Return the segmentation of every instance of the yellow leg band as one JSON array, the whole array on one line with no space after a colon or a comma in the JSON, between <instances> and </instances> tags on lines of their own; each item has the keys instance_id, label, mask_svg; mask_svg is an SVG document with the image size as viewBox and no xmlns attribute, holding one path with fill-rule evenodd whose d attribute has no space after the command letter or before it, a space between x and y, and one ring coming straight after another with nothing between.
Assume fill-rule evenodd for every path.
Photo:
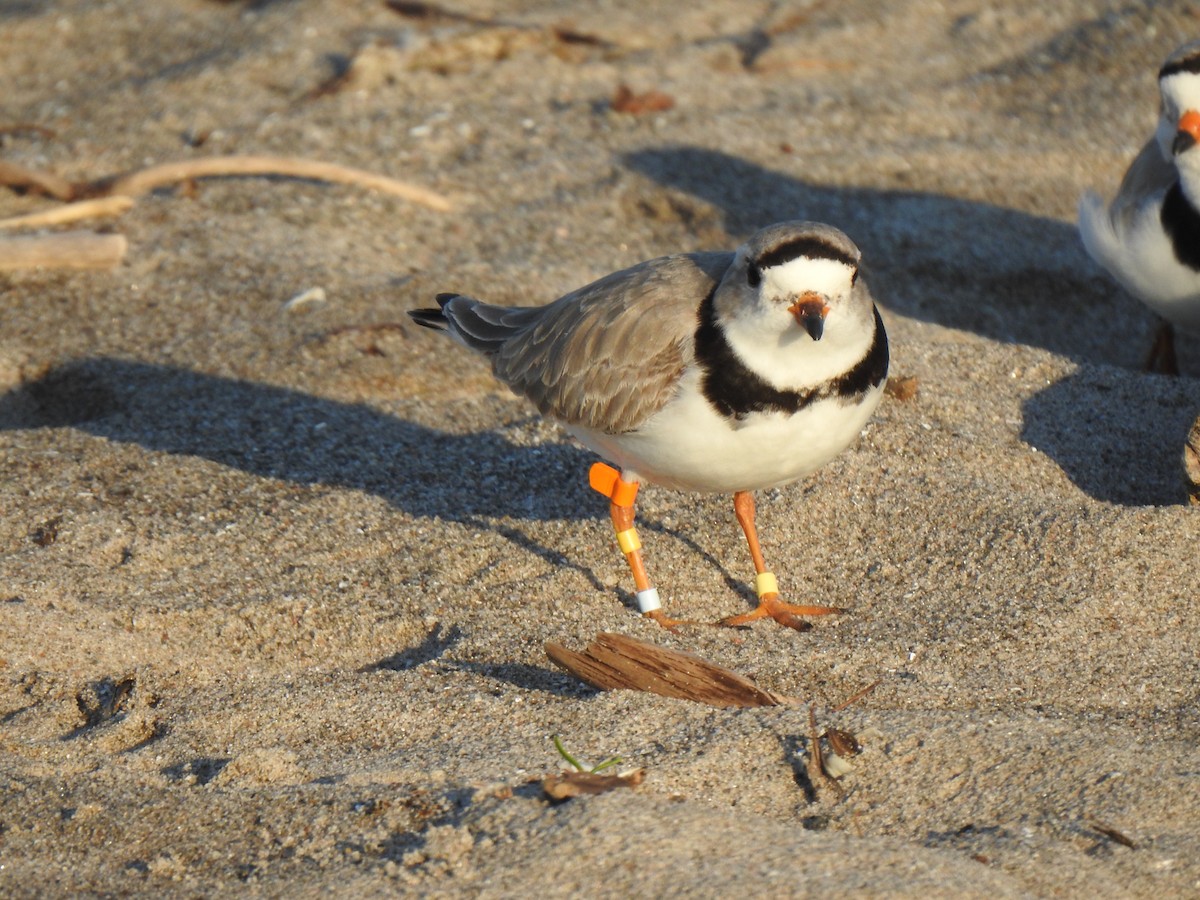
<instances>
[{"instance_id":1,"label":"yellow leg band","mask_svg":"<svg viewBox=\"0 0 1200 900\"><path fill-rule=\"evenodd\" d=\"M765 594L778 594L779 592L776 576L770 571L757 574L755 583L757 596L761 599Z\"/></svg>"},{"instance_id":2,"label":"yellow leg band","mask_svg":"<svg viewBox=\"0 0 1200 900\"><path fill-rule=\"evenodd\" d=\"M638 536L635 528L631 528L616 533L616 537L619 548L623 554L628 554L640 549L642 545Z\"/></svg>"}]
</instances>

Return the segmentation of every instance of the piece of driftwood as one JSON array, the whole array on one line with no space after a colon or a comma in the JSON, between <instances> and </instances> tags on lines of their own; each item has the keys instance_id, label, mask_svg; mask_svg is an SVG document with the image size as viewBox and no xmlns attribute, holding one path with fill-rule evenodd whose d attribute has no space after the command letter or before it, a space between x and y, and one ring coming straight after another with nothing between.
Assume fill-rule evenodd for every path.
<instances>
[{"instance_id":1,"label":"piece of driftwood","mask_svg":"<svg viewBox=\"0 0 1200 900\"><path fill-rule=\"evenodd\" d=\"M610 775L587 772L564 770L561 774L547 776L542 783L544 793L550 798L556 800L563 800L579 796L600 794L619 788L632 788L642 783L644 779L644 771L639 769L626 774L614 774Z\"/></svg>"},{"instance_id":2,"label":"piece of driftwood","mask_svg":"<svg viewBox=\"0 0 1200 900\"><path fill-rule=\"evenodd\" d=\"M300 158L250 155L232 155L200 158L156 165L129 173L77 183L72 183L52 174L36 171L10 162L0 161L0 185L37 190L64 201L122 196L136 198L160 187L204 177L257 176L289 177L347 184L376 190L445 212L454 208L447 198L431 190L382 175L338 164Z\"/></svg>"},{"instance_id":3,"label":"piece of driftwood","mask_svg":"<svg viewBox=\"0 0 1200 900\"><path fill-rule=\"evenodd\" d=\"M338 164L300 158L250 155L233 155L193 159L156 165L130 173L79 186L79 196L97 196L120 195L137 197L163 186L205 177L236 176L266 176L289 177L347 184L375 190L411 201L441 212L451 211L453 207L447 198L431 190L378 174Z\"/></svg>"},{"instance_id":4,"label":"piece of driftwood","mask_svg":"<svg viewBox=\"0 0 1200 900\"><path fill-rule=\"evenodd\" d=\"M731 670L708 662L693 654L675 650L614 633L600 633L581 654L549 641L544 648L552 662L588 684L603 690L623 689L645 691L669 697L697 702L719 707L751 707L790 704L794 700L760 688L751 680Z\"/></svg>"},{"instance_id":5,"label":"piece of driftwood","mask_svg":"<svg viewBox=\"0 0 1200 900\"><path fill-rule=\"evenodd\" d=\"M13 236L0 238L0 271L35 268L111 269L122 261L128 246L127 238L119 234L99 234L88 231L71 231L54 234Z\"/></svg>"},{"instance_id":6,"label":"piece of driftwood","mask_svg":"<svg viewBox=\"0 0 1200 900\"><path fill-rule=\"evenodd\" d=\"M28 190L32 189L64 201L75 199L74 186L65 179L55 175L34 170L9 161L0 160L0 184Z\"/></svg>"},{"instance_id":7,"label":"piece of driftwood","mask_svg":"<svg viewBox=\"0 0 1200 900\"><path fill-rule=\"evenodd\" d=\"M1190 503L1194 505L1200 505L1200 419L1197 419L1191 427L1187 436L1183 456L1183 465L1185 481Z\"/></svg>"},{"instance_id":8,"label":"piece of driftwood","mask_svg":"<svg viewBox=\"0 0 1200 900\"><path fill-rule=\"evenodd\" d=\"M84 219L117 216L129 210L135 204L133 198L125 196L113 196L75 202L66 205L8 218L0 220L0 229L37 228L65 224L79 221Z\"/></svg>"}]
</instances>

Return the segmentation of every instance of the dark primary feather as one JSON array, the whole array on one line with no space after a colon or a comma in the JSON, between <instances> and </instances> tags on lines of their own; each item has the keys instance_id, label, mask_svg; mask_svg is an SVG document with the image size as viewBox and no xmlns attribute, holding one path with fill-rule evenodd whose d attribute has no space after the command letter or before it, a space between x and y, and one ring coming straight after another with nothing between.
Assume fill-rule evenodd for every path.
<instances>
[{"instance_id":1,"label":"dark primary feather","mask_svg":"<svg viewBox=\"0 0 1200 900\"><path fill-rule=\"evenodd\" d=\"M446 293L437 295L436 299L440 305L437 309L427 308L408 311L409 315L419 324L425 327L440 331L446 331L449 325L442 308L448 300L457 295Z\"/></svg>"}]
</instances>

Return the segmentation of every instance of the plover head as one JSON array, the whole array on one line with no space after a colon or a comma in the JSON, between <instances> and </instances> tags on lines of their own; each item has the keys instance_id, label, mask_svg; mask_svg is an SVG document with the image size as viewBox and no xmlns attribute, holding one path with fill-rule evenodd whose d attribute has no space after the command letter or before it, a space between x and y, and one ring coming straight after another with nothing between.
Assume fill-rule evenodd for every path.
<instances>
[{"instance_id":1,"label":"plover head","mask_svg":"<svg viewBox=\"0 0 1200 900\"><path fill-rule=\"evenodd\" d=\"M1172 159L1191 146L1200 135L1200 40L1180 47L1163 63L1158 76L1161 100L1160 118L1156 130L1156 138L1165 159ZM1189 113L1194 117L1184 123Z\"/></svg>"},{"instance_id":2,"label":"plover head","mask_svg":"<svg viewBox=\"0 0 1200 900\"><path fill-rule=\"evenodd\" d=\"M784 222L761 230L739 249L713 300L714 315L732 348L744 362L776 384L805 385L833 376L857 362L870 344L874 330L873 300L859 280L860 251L844 233L830 226L811 222Z\"/></svg>"}]
</instances>

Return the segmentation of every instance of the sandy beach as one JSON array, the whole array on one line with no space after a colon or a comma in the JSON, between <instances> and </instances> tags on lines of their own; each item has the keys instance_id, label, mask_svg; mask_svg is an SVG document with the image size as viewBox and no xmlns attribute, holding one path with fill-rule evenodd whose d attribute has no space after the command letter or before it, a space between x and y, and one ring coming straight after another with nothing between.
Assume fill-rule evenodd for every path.
<instances>
[{"instance_id":1,"label":"sandy beach","mask_svg":"<svg viewBox=\"0 0 1200 900\"><path fill-rule=\"evenodd\" d=\"M448 211L356 184L271 176L196 178L141 194L124 214L72 227L126 237L129 249L113 269L0 271L0 892L3 896L563 896L1168 897L1200 894L1200 517L1188 506L1180 462L1186 433L1200 412L1200 338L1182 338L1180 378L1141 371L1156 320L1085 255L1073 222L1084 189L1110 195L1157 119L1156 70L1169 51L1200 34L1195 2L867 2L516 2L0 0L0 161L81 184L172 162L236 155L305 158L387 176L446 198ZM802 633L774 624L665 630L638 615L603 500L586 486L592 456L492 377L487 363L408 319L442 290L509 305L545 303L608 272L669 252L734 248L758 227L790 218L830 222L858 242L891 339L893 376L915 379L916 396L886 398L859 441L812 478L758 495L760 537L788 599L847 608ZM710 622L753 606L753 570L728 499L644 487L637 501L647 563L670 614ZM597 691L550 664L547 641L578 649L606 631L701 655L796 703L732 710L631 691ZM565 768L551 736L592 764L615 755L645 778L634 788L552 804L540 780ZM819 727L852 731L863 749L836 785L810 771L811 712ZM2 187L0 219L61 206L40 191Z\"/></svg>"}]
</instances>

